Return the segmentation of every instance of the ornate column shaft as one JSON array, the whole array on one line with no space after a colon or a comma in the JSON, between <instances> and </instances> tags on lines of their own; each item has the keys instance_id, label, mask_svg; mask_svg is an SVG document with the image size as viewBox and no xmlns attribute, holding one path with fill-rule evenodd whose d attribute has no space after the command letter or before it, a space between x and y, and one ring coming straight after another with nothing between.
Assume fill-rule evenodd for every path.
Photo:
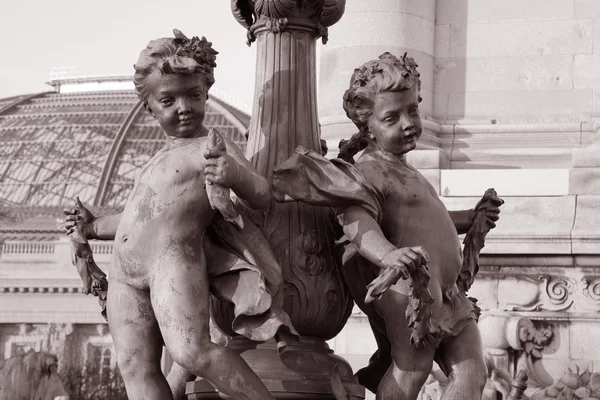
<instances>
[{"instance_id":1,"label":"ornate column shaft","mask_svg":"<svg viewBox=\"0 0 600 400\"><path fill-rule=\"evenodd\" d=\"M325 342L339 333L351 313L352 300L343 282L334 242L337 237L332 210L298 203L281 204L273 202L266 210L252 213L250 217L261 227L282 268L284 281L283 294L284 308L302 338L300 343L289 346L281 355L277 352L273 343L248 345L239 335L228 343L228 347L236 349L264 382L275 398L298 399L334 399L331 381L332 371L336 368L347 393L354 399L364 398L364 390L356 382L346 361L334 355ZM246 156L262 175L270 180L274 167L289 158L298 145L315 150L320 150L320 130L317 113L316 82L316 40L321 36L326 43L328 25L335 23L343 15L345 0L264 0L246 1L232 0L232 11L237 20L248 29L249 42L256 41L257 53L255 98ZM221 329L230 333L224 304L216 303L215 322ZM193 394L188 390L188 398L216 398L202 382L195 382Z\"/></svg>"}]
</instances>

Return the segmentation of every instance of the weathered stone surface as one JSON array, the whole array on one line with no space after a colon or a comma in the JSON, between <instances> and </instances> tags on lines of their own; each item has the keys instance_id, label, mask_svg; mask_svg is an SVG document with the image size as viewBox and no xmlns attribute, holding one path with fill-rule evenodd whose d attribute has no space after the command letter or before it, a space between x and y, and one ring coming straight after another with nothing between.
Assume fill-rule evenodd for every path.
<instances>
[{"instance_id":1,"label":"weathered stone surface","mask_svg":"<svg viewBox=\"0 0 600 400\"><path fill-rule=\"evenodd\" d=\"M600 253L600 231L598 228L600 225L600 195L577 195L577 208L572 231L573 249L573 254L596 254Z\"/></svg>"},{"instance_id":2,"label":"weathered stone surface","mask_svg":"<svg viewBox=\"0 0 600 400\"><path fill-rule=\"evenodd\" d=\"M579 88L600 87L600 54L583 54L574 56L574 87Z\"/></svg>"},{"instance_id":3,"label":"weathered stone surface","mask_svg":"<svg viewBox=\"0 0 600 400\"><path fill-rule=\"evenodd\" d=\"M547 19L551 20L568 19L572 18L574 13L574 0L530 0L526 1L518 0L509 0L500 2L496 2L487 0L445 0L437 3L436 8L436 21L441 24L454 23L464 23L504 21L519 20L542 20Z\"/></svg>"},{"instance_id":4,"label":"weathered stone surface","mask_svg":"<svg viewBox=\"0 0 600 400\"><path fill-rule=\"evenodd\" d=\"M593 53L600 53L600 19L595 19L594 22L594 27L593 46Z\"/></svg>"},{"instance_id":5,"label":"weathered stone surface","mask_svg":"<svg viewBox=\"0 0 600 400\"><path fill-rule=\"evenodd\" d=\"M484 169L482 170L443 170L441 175L442 193L446 196L475 196L479 193L483 193L488 187L493 187L505 196L559 196L568 194L569 169Z\"/></svg>"},{"instance_id":6,"label":"weathered stone surface","mask_svg":"<svg viewBox=\"0 0 600 400\"><path fill-rule=\"evenodd\" d=\"M569 344L570 350L569 354L571 359L576 360L600 360L600 346L598 346L598 342L597 335L591 332L597 332L598 326L597 322L589 322L579 321L579 322L570 326L570 340Z\"/></svg>"},{"instance_id":7,"label":"weathered stone surface","mask_svg":"<svg viewBox=\"0 0 600 400\"><path fill-rule=\"evenodd\" d=\"M449 57L450 35L450 25L435 25L435 31L434 50L436 59L445 58Z\"/></svg>"},{"instance_id":8,"label":"weathered stone surface","mask_svg":"<svg viewBox=\"0 0 600 400\"><path fill-rule=\"evenodd\" d=\"M600 167L600 147L596 146L591 146L585 148L577 149L573 149L573 167L577 168L580 167Z\"/></svg>"},{"instance_id":9,"label":"weathered stone surface","mask_svg":"<svg viewBox=\"0 0 600 400\"><path fill-rule=\"evenodd\" d=\"M509 57L458 58L436 59L434 73L434 92L438 93L445 92L477 91L501 91L526 90L569 89L573 88L573 56L531 56Z\"/></svg>"},{"instance_id":10,"label":"weathered stone surface","mask_svg":"<svg viewBox=\"0 0 600 400\"><path fill-rule=\"evenodd\" d=\"M558 89L556 90L512 91L492 92L488 91L476 92L454 92L449 94L449 102L448 119L452 120L469 119L480 119L487 120L496 119L503 122L520 118L531 123L538 119L547 121L558 117L563 122L577 122L590 119L592 108L592 89Z\"/></svg>"},{"instance_id":11,"label":"weathered stone surface","mask_svg":"<svg viewBox=\"0 0 600 400\"><path fill-rule=\"evenodd\" d=\"M430 0L412 1L382 0L370 0L368 1L350 1L346 2L346 8L344 18L355 12L368 12L372 11L385 12L390 12L418 16L433 22L435 19L435 12L436 6L435 1Z\"/></svg>"},{"instance_id":12,"label":"weathered stone surface","mask_svg":"<svg viewBox=\"0 0 600 400\"><path fill-rule=\"evenodd\" d=\"M490 179L484 189L495 187L499 196L505 200L505 204L501 208L500 219L496 227L488 236L482 254L556 254L571 254L571 233L575 212L575 196L550 196L534 197L530 196L514 197L507 195ZM442 199L449 210L472 208L477 202L480 197L446 197ZM444 194L444 175L446 171L442 171L442 194ZM467 171L471 174L477 171Z\"/></svg>"},{"instance_id":13,"label":"weathered stone surface","mask_svg":"<svg viewBox=\"0 0 600 400\"><path fill-rule=\"evenodd\" d=\"M593 0L575 0L574 4L575 18L600 18L600 2Z\"/></svg>"},{"instance_id":14,"label":"weathered stone surface","mask_svg":"<svg viewBox=\"0 0 600 400\"><path fill-rule=\"evenodd\" d=\"M570 170L569 194L591 194L600 195L600 167L591 167L575 168Z\"/></svg>"},{"instance_id":15,"label":"weathered stone surface","mask_svg":"<svg viewBox=\"0 0 600 400\"><path fill-rule=\"evenodd\" d=\"M330 29L330 40L327 45L328 50L340 47L346 47L349 42L353 46L376 45L388 47L402 47L411 48L432 55L434 50L434 25L432 21L414 15L385 11L367 11L358 13L347 13L341 21ZM373 29L376 25L377 29Z\"/></svg>"},{"instance_id":16,"label":"weathered stone surface","mask_svg":"<svg viewBox=\"0 0 600 400\"><path fill-rule=\"evenodd\" d=\"M450 29L450 57L479 57L502 56L583 54L592 53L593 43L594 22L590 19L583 20L500 22L481 24L462 24L452 25Z\"/></svg>"}]
</instances>

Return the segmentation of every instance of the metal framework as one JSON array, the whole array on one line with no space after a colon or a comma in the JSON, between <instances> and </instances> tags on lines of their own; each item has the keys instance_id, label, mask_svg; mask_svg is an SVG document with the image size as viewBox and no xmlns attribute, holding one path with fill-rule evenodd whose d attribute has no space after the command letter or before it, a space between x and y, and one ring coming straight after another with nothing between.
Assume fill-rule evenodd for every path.
<instances>
[{"instance_id":1,"label":"metal framework","mask_svg":"<svg viewBox=\"0 0 600 400\"><path fill-rule=\"evenodd\" d=\"M53 207L69 205L77 195L84 203L100 206L123 207L138 170L164 145L164 134L154 119L143 112L142 106L132 90L76 93L65 94L52 92L0 100L0 204L8 205ZM207 104L205 123L208 127L215 127L241 145L245 145L246 124L229 110L230 106L211 96Z\"/></svg>"}]
</instances>

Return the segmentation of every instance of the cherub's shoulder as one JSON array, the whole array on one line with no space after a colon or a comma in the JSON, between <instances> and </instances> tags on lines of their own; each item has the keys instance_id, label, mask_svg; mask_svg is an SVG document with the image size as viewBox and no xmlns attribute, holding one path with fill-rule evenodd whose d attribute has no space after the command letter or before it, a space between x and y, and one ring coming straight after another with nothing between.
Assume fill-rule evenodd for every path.
<instances>
[{"instance_id":1,"label":"cherub's shoulder","mask_svg":"<svg viewBox=\"0 0 600 400\"><path fill-rule=\"evenodd\" d=\"M364 154L355 162L355 168L362 174L366 181L379 191L385 192L385 188L387 187L387 182L389 174L386 170L385 165L378 159L369 155Z\"/></svg>"}]
</instances>

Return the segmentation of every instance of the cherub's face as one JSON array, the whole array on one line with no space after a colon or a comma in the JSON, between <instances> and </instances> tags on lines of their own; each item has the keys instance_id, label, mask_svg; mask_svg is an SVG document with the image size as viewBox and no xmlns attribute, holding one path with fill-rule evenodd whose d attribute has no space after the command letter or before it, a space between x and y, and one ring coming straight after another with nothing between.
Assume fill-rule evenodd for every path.
<instances>
[{"instance_id":1,"label":"cherub's face","mask_svg":"<svg viewBox=\"0 0 600 400\"><path fill-rule=\"evenodd\" d=\"M188 138L202 135L203 121L205 114L205 106L207 98L207 90L205 78L200 74L162 74L158 71L154 71L147 77L147 86L149 94L146 108L157 120L162 128L169 137Z\"/></svg>"},{"instance_id":2,"label":"cherub's face","mask_svg":"<svg viewBox=\"0 0 600 400\"><path fill-rule=\"evenodd\" d=\"M419 114L418 101L418 94L415 88L405 90L380 93L375 98L373 111L367 121L371 135L373 136L378 146L390 153L397 155L402 155L414 149L419 138L422 132L422 126Z\"/></svg>"}]
</instances>

